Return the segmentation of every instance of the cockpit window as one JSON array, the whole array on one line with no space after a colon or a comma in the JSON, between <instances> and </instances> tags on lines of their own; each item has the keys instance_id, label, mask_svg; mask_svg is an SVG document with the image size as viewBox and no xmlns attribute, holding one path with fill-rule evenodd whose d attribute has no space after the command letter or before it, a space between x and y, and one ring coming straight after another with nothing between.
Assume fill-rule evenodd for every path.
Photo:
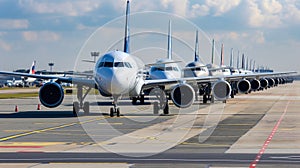
<instances>
[{"instance_id":1,"label":"cockpit window","mask_svg":"<svg viewBox=\"0 0 300 168\"><path fill-rule=\"evenodd\" d=\"M113 62L104 62L104 67L113 67Z\"/></svg>"},{"instance_id":2,"label":"cockpit window","mask_svg":"<svg viewBox=\"0 0 300 168\"><path fill-rule=\"evenodd\" d=\"M122 62L115 62L114 65L114 67L124 67L124 63Z\"/></svg>"},{"instance_id":3,"label":"cockpit window","mask_svg":"<svg viewBox=\"0 0 300 168\"><path fill-rule=\"evenodd\" d=\"M125 66L128 68L132 68L131 64L128 62L124 62Z\"/></svg>"},{"instance_id":4,"label":"cockpit window","mask_svg":"<svg viewBox=\"0 0 300 168\"><path fill-rule=\"evenodd\" d=\"M180 70L176 67L154 67L153 66L152 71L178 71Z\"/></svg>"},{"instance_id":5,"label":"cockpit window","mask_svg":"<svg viewBox=\"0 0 300 168\"><path fill-rule=\"evenodd\" d=\"M98 66L98 68L103 67L123 67L132 68L131 64L128 62L100 62Z\"/></svg>"}]
</instances>

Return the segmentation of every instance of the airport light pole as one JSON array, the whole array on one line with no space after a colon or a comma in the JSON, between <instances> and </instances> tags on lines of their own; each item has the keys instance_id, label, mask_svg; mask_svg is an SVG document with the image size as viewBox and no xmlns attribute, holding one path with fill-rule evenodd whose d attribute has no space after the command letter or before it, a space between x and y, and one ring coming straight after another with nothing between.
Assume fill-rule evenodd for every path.
<instances>
[{"instance_id":1,"label":"airport light pole","mask_svg":"<svg viewBox=\"0 0 300 168\"><path fill-rule=\"evenodd\" d=\"M52 72L52 67L53 69L54 64L55 63L52 62L48 63L48 64L50 68L50 72Z\"/></svg>"},{"instance_id":2,"label":"airport light pole","mask_svg":"<svg viewBox=\"0 0 300 168\"><path fill-rule=\"evenodd\" d=\"M91 52L91 56L94 57L94 63L96 63L96 60L100 53L101 52Z\"/></svg>"}]
</instances>

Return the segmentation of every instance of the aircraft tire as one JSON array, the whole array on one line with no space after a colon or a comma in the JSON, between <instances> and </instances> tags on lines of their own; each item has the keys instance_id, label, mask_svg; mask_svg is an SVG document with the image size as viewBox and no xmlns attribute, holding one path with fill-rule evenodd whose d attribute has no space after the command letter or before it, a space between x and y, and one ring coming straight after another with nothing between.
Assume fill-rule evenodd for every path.
<instances>
[{"instance_id":1,"label":"aircraft tire","mask_svg":"<svg viewBox=\"0 0 300 168\"><path fill-rule=\"evenodd\" d=\"M78 116L79 110L80 110L79 106L79 102L73 102L73 114L74 116Z\"/></svg>"},{"instance_id":2,"label":"aircraft tire","mask_svg":"<svg viewBox=\"0 0 300 168\"><path fill-rule=\"evenodd\" d=\"M84 114L85 115L89 115L90 111L90 103L88 102L84 102L83 108Z\"/></svg>"},{"instance_id":3,"label":"aircraft tire","mask_svg":"<svg viewBox=\"0 0 300 168\"><path fill-rule=\"evenodd\" d=\"M207 95L203 95L203 104L206 104L208 99L207 100Z\"/></svg>"},{"instance_id":4,"label":"aircraft tire","mask_svg":"<svg viewBox=\"0 0 300 168\"><path fill-rule=\"evenodd\" d=\"M164 110L163 108L163 113L164 115L168 115L169 113L169 107L168 102L165 106Z\"/></svg>"},{"instance_id":5,"label":"aircraft tire","mask_svg":"<svg viewBox=\"0 0 300 168\"><path fill-rule=\"evenodd\" d=\"M114 117L114 108L110 108L110 117Z\"/></svg>"},{"instance_id":6,"label":"aircraft tire","mask_svg":"<svg viewBox=\"0 0 300 168\"><path fill-rule=\"evenodd\" d=\"M140 103L143 104L146 102L144 101L145 99L143 94L140 98Z\"/></svg>"},{"instance_id":7,"label":"aircraft tire","mask_svg":"<svg viewBox=\"0 0 300 168\"><path fill-rule=\"evenodd\" d=\"M153 105L153 114L156 115L158 114L159 110L158 102L154 102Z\"/></svg>"},{"instance_id":8,"label":"aircraft tire","mask_svg":"<svg viewBox=\"0 0 300 168\"><path fill-rule=\"evenodd\" d=\"M137 102L137 98L136 97L132 97L132 103L134 106Z\"/></svg>"},{"instance_id":9,"label":"aircraft tire","mask_svg":"<svg viewBox=\"0 0 300 168\"><path fill-rule=\"evenodd\" d=\"M116 112L117 117L120 117L120 108L118 108L117 107Z\"/></svg>"}]
</instances>

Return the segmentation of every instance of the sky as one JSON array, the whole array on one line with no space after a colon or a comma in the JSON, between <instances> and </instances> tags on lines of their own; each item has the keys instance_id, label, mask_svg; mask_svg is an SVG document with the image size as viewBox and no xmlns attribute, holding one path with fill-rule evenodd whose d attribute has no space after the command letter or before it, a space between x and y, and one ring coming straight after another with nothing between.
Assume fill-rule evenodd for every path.
<instances>
[{"instance_id":1,"label":"sky","mask_svg":"<svg viewBox=\"0 0 300 168\"><path fill-rule=\"evenodd\" d=\"M167 28L167 17L152 17L141 13L149 11L163 12L163 16L168 15L172 20L172 32L179 42L185 42L193 48L195 29L200 29L200 55L205 63L209 63L211 50L210 46L213 37L216 41L216 50L219 51L223 42L225 47L225 63L229 64L230 51L232 47L236 58L237 53L244 54L251 59L255 60L258 65L263 65L278 71L300 71L298 51L300 47L300 1L296 0L131 0L131 14L139 13L138 17L131 17L131 35L141 31L143 35L137 35L132 40L132 48L136 56L143 55L160 55L165 52ZM109 48L122 50L122 42L125 8L126 0L0 0L0 69L9 71L24 68L28 69L33 60L37 61L37 70L49 69L48 62L55 62L54 71L72 70L83 59L92 59L89 55L90 50L97 50L102 54ZM184 51L184 45L177 45L175 40L173 48L175 52L174 55L184 55L179 51ZM190 57L182 58L187 62L191 61L193 56L192 48L191 51L184 53ZM113 37L121 45L108 45ZM161 32L164 38L156 37L154 32ZM89 40L94 42L92 47L87 47ZM142 42L149 47L139 48ZM87 64L87 69L92 69L93 65ZM187 23L191 24L190 29L186 29ZM185 23L179 24L181 18ZM220 61L217 54L216 62ZM144 42L146 37L149 42ZM96 41L91 40L95 37Z\"/></svg>"}]
</instances>

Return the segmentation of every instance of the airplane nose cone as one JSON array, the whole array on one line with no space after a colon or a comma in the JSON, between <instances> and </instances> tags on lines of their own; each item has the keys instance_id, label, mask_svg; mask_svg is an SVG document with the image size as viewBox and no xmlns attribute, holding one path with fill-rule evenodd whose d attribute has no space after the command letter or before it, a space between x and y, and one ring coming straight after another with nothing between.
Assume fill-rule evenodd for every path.
<instances>
[{"instance_id":1,"label":"airplane nose cone","mask_svg":"<svg viewBox=\"0 0 300 168\"><path fill-rule=\"evenodd\" d=\"M129 86L128 81L128 74L124 74L124 72L117 70L110 69L106 69L102 71L100 71L98 77L99 75L100 80L96 80L100 82L99 83L100 87L108 93L114 95L120 95L128 93Z\"/></svg>"}]
</instances>

